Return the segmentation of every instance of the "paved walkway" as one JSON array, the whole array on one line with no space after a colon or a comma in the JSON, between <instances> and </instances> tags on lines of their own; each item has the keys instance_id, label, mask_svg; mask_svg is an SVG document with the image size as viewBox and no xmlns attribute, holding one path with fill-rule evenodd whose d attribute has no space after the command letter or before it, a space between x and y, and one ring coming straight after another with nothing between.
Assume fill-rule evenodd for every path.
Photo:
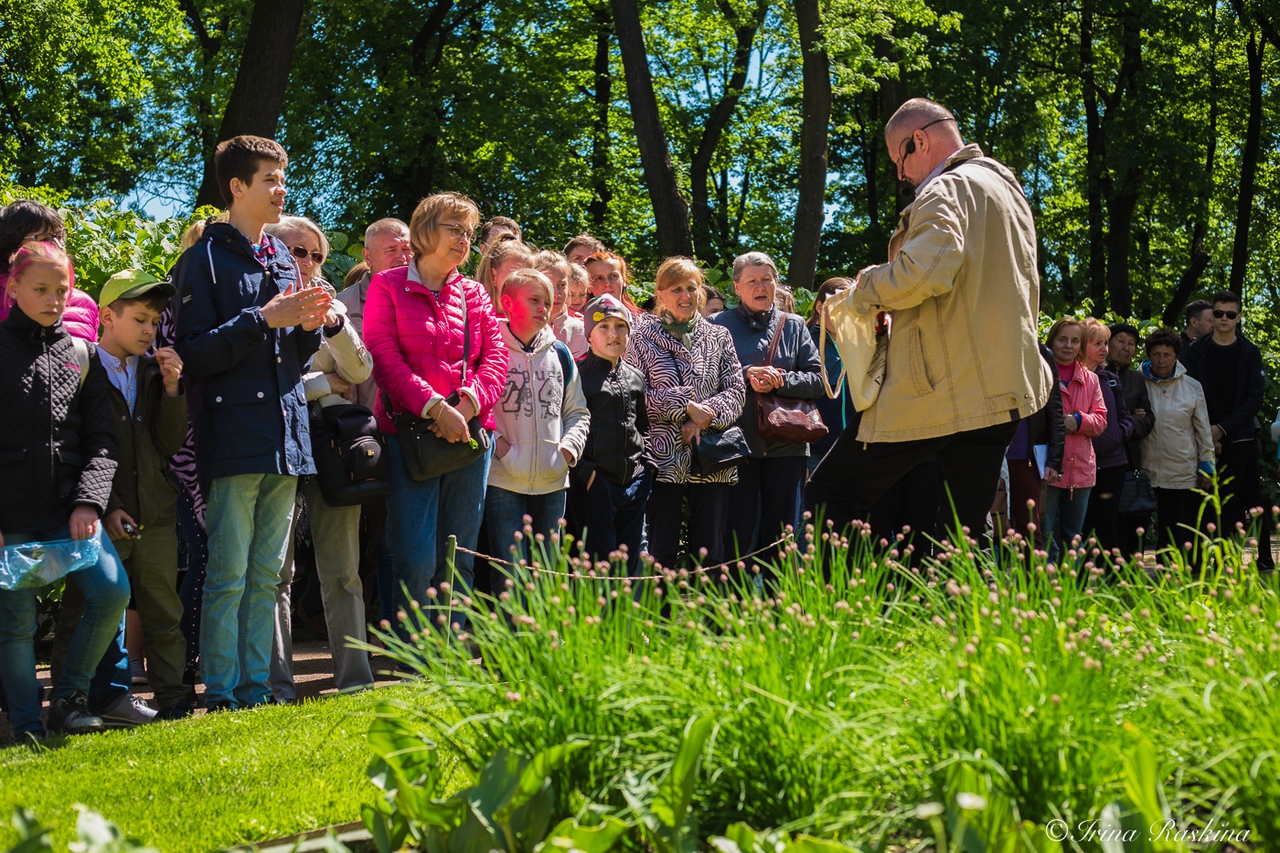
<instances>
[{"instance_id":1,"label":"paved walkway","mask_svg":"<svg viewBox=\"0 0 1280 853\"><path fill-rule=\"evenodd\" d=\"M327 642L316 640L295 640L293 662L298 701L337 693L333 680L330 650ZM377 684L388 684L401 680L386 674L391 668L391 662L382 656L374 655L372 663ZM38 668L38 679L44 690L46 709L50 690L50 673L47 664L41 664ZM11 733L7 717L0 711L0 745L11 741ZM148 702L154 697L148 686L140 684L134 686L134 694ZM203 696L203 685L197 685L197 694ZM197 714L205 713L201 709Z\"/></svg>"}]
</instances>

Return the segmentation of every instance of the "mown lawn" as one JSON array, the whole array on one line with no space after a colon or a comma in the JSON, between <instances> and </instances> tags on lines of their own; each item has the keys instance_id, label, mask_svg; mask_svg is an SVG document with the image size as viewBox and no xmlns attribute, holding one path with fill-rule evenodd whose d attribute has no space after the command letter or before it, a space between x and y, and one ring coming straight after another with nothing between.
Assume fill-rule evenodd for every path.
<instances>
[{"instance_id":1,"label":"mown lawn","mask_svg":"<svg viewBox=\"0 0 1280 853\"><path fill-rule=\"evenodd\" d=\"M375 704L388 699L417 705L431 701L415 686L392 686L360 694L153 725L134 730L51 740L45 749L12 748L0 750L0 851L12 846L18 836L7 820L18 804L33 809L43 824L53 830L54 850L65 850L74 837L77 803L83 803L118 824L126 834L167 853L211 850L254 842L359 819L361 805L370 801L376 792L364 775L371 756L366 737Z\"/></svg>"}]
</instances>

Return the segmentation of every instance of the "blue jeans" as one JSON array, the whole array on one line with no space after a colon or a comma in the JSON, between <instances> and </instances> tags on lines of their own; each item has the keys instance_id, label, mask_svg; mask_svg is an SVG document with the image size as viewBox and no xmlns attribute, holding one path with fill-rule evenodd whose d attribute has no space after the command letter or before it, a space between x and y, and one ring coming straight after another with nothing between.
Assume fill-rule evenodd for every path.
<instances>
[{"instance_id":1,"label":"blue jeans","mask_svg":"<svg viewBox=\"0 0 1280 853\"><path fill-rule=\"evenodd\" d=\"M448 577L445 556L447 537L454 534L460 547L475 550L485 502L485 492L491 457L491 450L472 463L458 470L430 480L416 481L410 478L405 467L403 452L398 435L387 435L393 490L388 500L387 528L394 557L394 575L397 609L408 613L410 601L419 601L426 610L428 588L438 589L442 582L450 581L456 595L469 591L474 578L474 557L459 551L455 558L455 578ZM394 628L402 638L407 638L411 628L393 620ZM454 611L445 618L464 627L466 617ZM438 599L447 605L447 596Z\"/></svg>"},{"instance_id":2,"label":"blue jeans","mask_svg":"<svg viewBox=\"0 0 1280 853\"><path fill-rule=\"evenodd\" d=\"M518 563L522 559L530 560L541 559L541 554L533 548L530 540L540 534L545 537L544 548L553 550L550 540L552 533L559 531L566 507L566 492L562 489L547 494L533 495L514 492L490 485L486 493L484 513L489 535L489 545L491 556ZM531 516L530 532L525 531L524 515ZM514 536L516 531L522 531L522 540L517 541Z\"/></svg>"},{"instance_id":3,"label":"blue jeans","mask_svg":"<svg viewBox=\"0 0 1280 853\"><path fill-rule=\"evenodd\" d=\"M1044 506L1042 513L1045 526L1045 535L1048 546L1049 561L1056 565L1075 537L1082 535L1091 488L1068 489L1049 486L1045 488Z\"/></svg>"},{"instance_id":4,"label":"blue jeans","mask_svg":"<svg viewBox=\"0 0 1280 853\"><path fill-rule=\"evenodd\" d=\"M206 508L209 555L202 600L200 657L206 704L225 702L240 708L261 704L272 697L268 683L273 642L276 593L284 563L297 488L297 477L272 474L246 474L213 479Z\"/></svg>"},{"instance_id":5,"label":"blue jeans","mask_svg":"<svg viewBox=\"0 0 1280 853\"><path fill-rule=\"evenodd\" d=\"M68 575L68 583L75 583L85 595L86 609L72 635L67 657L53 691L54 698L66 698L78 693L87 693L96 668L119 628L130 597L129 583L121 561L100 523L94 536L102 550L96 565ZM40 692L37 679L33 638L37 625L36 589L0 591L0 679L9 708L10 723L15 735L42 732ZM70 538L69 527L64 525L57 529L27 533L5 531L5 545L14 545L43 540L50 541Z\"/></svg>"},{"instance_id":6,"label":"blue jeans","mask_svg":"<svg viewBox=\"0 0 1280 853\"><path fill-rule=\"evenodd\" d=\"M625 544L628 550L627 575L638 577L646 508L653 485L653 471L645 470L640 476L623 486L619 486L598 472L589 489L576 482L571 483L568 495L568 503L573 520L575 535L581 539L585 536L587 550L595 560L607 560L609 555Z\"/></svg>"}]
</instances>

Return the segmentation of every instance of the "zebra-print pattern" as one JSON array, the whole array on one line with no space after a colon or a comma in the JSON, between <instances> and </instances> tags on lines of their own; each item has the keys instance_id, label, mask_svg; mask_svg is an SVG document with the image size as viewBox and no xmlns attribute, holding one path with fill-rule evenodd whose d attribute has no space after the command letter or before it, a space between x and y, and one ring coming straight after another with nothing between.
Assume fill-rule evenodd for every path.
<instances>
[{"instance_id":1,"label":"zebra-print pattern","mask_svg":"<svg viewBox=\"0 0 1280 853\"><path fill-rule=\"evenodd\" d=\"M187 436L182 446L170 461L170 470L180 487L188 492L192 500L196 519L203 528L206 505L198 481L195 452L195 441L194 422L188 424ZM172 303L162 315L156 334L155 347L173 346L176 336L176 321Z\"/></svg>"},{"instance_id":2,"label":"zebra-print pattern","mask_svg":"<svg viewBox=\"0 0 1280 853\"><path fill-rule=\"evenodd\" d=\"M681 428L688 419L685 407L692 401L708 405L715 413L711 427L713 431L724 430L736 421L745 405L745 390L740 365L728 330L705 321L696 315L691 331L692 349L686 349L682 342L666 332L656 320L637 321L628 346L626 360L642 372L645 378L645 393L650 425L645 441L649 456L657 466L657 481L667 483L737 483L736 467L705 477L690 475L691 449L682 441Z\"/></svg>"}]
</instances>

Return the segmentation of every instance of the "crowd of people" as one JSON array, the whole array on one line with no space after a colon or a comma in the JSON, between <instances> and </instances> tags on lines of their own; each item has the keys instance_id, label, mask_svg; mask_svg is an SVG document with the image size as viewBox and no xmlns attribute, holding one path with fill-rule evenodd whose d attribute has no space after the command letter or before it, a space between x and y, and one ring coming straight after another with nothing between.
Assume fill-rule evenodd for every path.
<instances>
[{"instance_id":1,"label":"crowd of people","mask_svg":"<svg viewBox=\"0 0 1280 853\"><path fill-rule=\"evenodd\" d=\"M888 537L903 527L938 538L950 527L1038 530L1057 561L1076 537L1094 530L1105 549L1137 554L1151 519L1120 512L1127 474L1143 470L1154 488L1159 544L1176 543L1200 522L1196 488L1216 474L1235 478L1217 530L1233 530L1258 502L1261 355L1239 332L1240 298L1222 292L1207 306L1212 326L1149 335L1139 364L1137 328L1064 316L1038 341L1034 227L1021 189L1006 168L961 141L949 111L917 98L890 119L885 138L899 175L914 191L884 263L822 284L809 317L801 318L769 255L751 251L733 260L731 301L690 258L668 257L656 270L651 302L635 305L627 260L586 233L559 251L532 248L510 217L483 218L467 196L445 191L421 200L408 223L389 217L367 226L362 262L337 288L322 275L330 247L321 227L285 214L287 153L273 140L241 136L219 144L214 161L227 212L193 227L168 278L126 269L109 278L95 301L78 288L58 213L33 201L0 210L0 275L5 292L0 338L0 471L8 488L0 492L0 545L91 539L97 560L68 576L52 659L53 697L44 721L34 659L37 589L0 589L0 699L18 738L42 739L47 729L75 733L293 700L291 601L297 528L308 525L337 689L358 690L374 682L366 645L369 616L408 635L404 614L420 604L443 630L461 630L464 616L446 605L478 585L499 588L498 563L536 559L536 545L570 533L592 557L640 575L644 553L663 566L706 565L765 590L788 535L803 535L806 508L840 526L861 518ZM841 373L838 326L825 306L838 298L872 321L888 354L877 397L859 412L850 385L828 397L823 378ZM385 451L385 470L337 496L324 472L333 448L353 435L371 459ZM150 681L154 708L131 693L137 678ZM1258 567L1270 568L1269 540L1262 540Z\"/></svg>"}]
</instances>

